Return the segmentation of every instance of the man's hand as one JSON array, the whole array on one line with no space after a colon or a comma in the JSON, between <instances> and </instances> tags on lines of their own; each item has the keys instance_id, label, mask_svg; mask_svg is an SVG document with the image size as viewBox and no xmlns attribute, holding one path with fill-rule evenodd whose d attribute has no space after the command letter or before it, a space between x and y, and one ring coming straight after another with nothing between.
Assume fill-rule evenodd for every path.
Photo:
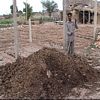
<instances>
[{"instance_id":1,"label":"man's hand","mask_svg":"<svg viewBox=\"0 0 100 100\"><path fill-rule=\"evenodd\" d=\"M73 35L73 33L72 31L70 34L67 35L69 36Z\"/></svg>"}]
</instances>

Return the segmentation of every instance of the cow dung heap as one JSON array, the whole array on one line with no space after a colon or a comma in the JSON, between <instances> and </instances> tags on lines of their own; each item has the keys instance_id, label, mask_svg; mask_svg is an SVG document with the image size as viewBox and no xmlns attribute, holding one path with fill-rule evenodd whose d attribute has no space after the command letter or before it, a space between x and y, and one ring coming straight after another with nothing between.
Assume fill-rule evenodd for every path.
<instances>
[{"instance_id":1,"label":"cow dung heap","mask_svg":"<svg viewBox=\"0 0 100 100\"><path fill-rule=\"evenodd\" d=\"M6 64L5 66L1 66L0 73L0 77L2 81L1 83L2 89L1 88L2 93L4 96L4 98L21 98L26 99L24 98L30 99L34 98L35 99L61 99L65 97L69 92L71 89L79 85L81 85L87 82L93 82L97 80L99 73L98 71L90 67L85 58L79 57L78 55L70 56L64 54L64 53L57 51L59 50L47 48L44 48L38 51L26 58L21 58L17 59L17 61L11 64Z\"/></svg>"}]
</instances>

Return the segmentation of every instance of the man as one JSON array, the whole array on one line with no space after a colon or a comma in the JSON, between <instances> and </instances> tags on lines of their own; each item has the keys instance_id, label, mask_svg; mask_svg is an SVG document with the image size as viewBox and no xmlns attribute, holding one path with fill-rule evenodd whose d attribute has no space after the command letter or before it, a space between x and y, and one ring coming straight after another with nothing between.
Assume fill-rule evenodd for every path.
<instances>
[{"instance_id":1,"label":"man","mask_svg":"<svg viewBox=\"0 0 100 100\"><path fill-rule=\"evenodd\" d=\"M67 53L70 54L74 54L74 42L75 32L75 28L78 28L76 23L76 19L75 21L72 21L72 13L68 13L67 15L68 17L68 21L66 23L67 33L66 33L68 38L67 41Z\"/></svg>"}]
</instances>

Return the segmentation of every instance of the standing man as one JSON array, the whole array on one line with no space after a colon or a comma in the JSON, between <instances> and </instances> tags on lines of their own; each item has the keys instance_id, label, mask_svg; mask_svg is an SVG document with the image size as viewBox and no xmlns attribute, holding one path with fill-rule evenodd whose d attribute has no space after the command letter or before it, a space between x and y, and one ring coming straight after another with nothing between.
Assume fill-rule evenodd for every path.
<instances>
[{"instance_id":1,"label":"standing man","mask_svg":"<svg viewBox=\"0 0 100 100\"><path fill-rule=\"evenodd\" d=\"M67 33L66 33L68 38L67 43L67 53L70 54L74 54L74 44L75 32L75 28L78 28L76 23L76 19L75 21L72 21L72 13L68 13L67 15L68 17L68 21L66 23Z\"/></svg>"}]
</instances>

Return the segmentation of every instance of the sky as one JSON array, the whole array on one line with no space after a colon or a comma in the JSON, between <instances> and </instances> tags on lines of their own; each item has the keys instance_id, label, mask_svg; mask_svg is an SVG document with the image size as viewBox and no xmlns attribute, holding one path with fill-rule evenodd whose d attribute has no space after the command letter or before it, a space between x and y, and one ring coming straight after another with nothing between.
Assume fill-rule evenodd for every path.
<instances>
[{"instance_id":1,"label":"sky","mask_svg":"<svg viewBox=\"0 0 100 100\"><path fill-rule=\"evenodd\" d=\"M13 4L13 0L0 0L1 1L0 4L0 15L7 14L11 13L10 12L10 4L11 6ZM41 4L41 0L27 0L28 3L33 7L33 11L35 12L38 11L36 12L41 11L43 10L43 8ZM24 6L23 2L26 2L26 0L16 0L17 2L18 11L19 10L23 10ZM62 0L52 0L55 1L58 5L58 9L62 10Z\"/></svg>"},{"instance_id":2,"label":"sky","mask_svg":"<svg viewBox=\"0 0 100 100\"><path fill-rule=\"evenodd\" d=\"M1 2L0 2L0 15L3 15L3 14L10 14L10 7L13 4L13 0L0 0ZM33 7L33 10L34 12L39 12L39 11L42 11L43 9L42 5L41 5L41 2L42 0L27 0L27 1ZM18 10L23 10L24 6L23 2L26 2L26 0L16 0L17 1L17 7L18 7ZM54 1L58 4L58 9L62 10L63 7L62 7L62 2L63 0L53 0ZM97 1L100 1L100 0ZM52 1L52 0L51 1Z\"/></svg>"}]
</instances>

